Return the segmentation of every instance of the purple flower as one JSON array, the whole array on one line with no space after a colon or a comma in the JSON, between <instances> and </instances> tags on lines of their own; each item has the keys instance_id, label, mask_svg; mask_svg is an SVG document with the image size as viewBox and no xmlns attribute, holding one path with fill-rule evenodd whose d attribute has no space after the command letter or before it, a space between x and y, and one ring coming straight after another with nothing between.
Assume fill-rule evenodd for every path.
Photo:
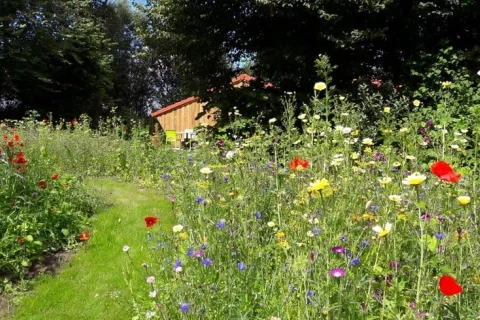
<instances>
[{"instance_id":1,"label":"purple flower","mask_svg":"<svg viewBox=\"0 0 480 320\"><path fill-rule=\"evenodd\" d=\"M238 270L242 271L246 270L247 267L246 266L243 262L240 262L237 264Z\"/></svg>"},{"instance_id":2,"label":"purple flower","mask_svg":"<svg viewBox=\"0 0 480 320\"><path fill-rule=\"evenodd\" d=\"M190 305L187 303L181 303L180 306L180 311L184 313L189 312L190 310Z\"/></svg>"},{"instance_id":3,"label":"purple flower","mask_svg":"<svg viewBox=\"0 0 480 320\"><path fill-rule=\"evenodd\" d=\"M433 124L431 120L427 120L425 123L426 126L428 127L432 125Z\"/></svg>"},{"instance_id":4,"label":"purple flower","mask_svg":"<svg viewBox=\"0 0 480 320\"><path fill-rule=\"evenodd\" d=\"M332 269L329 273L332 277L339 278L345 276L345 272L346 273L344 269L340 268L334 268L336 269Z\"/></svg>"},{"instance_id":5,"label":"purple flower","mask_svg":"<svg viewBox=\"0 0 480 320\"><path fill-rule=\"evenodd\" d=\"M183 266L182 265L182 263L180 259L176 259L178 260L175 260L174 265L175 268Z\"/></svg>"},{"instance_id":6,"label":"purple flower","mask_svg":"<svg viewBox=\"0 0 480 320\"><path fill-rule=\"evenodd\" d=\"M205 253L201 251L197 251L193 253L193 257L196 258L200 258L204 257Z\"/></svg>"},{"instance_id":7,"label":"purple flower","mask_svg":"<svg viewBox=\"0 0 480 320\"><path fill-rule=\"evenodd\" d=\"M212 265L212 260L209 258L204 258L206 259L202 259L202 264L204 267L208 267Z\"/></svg>"},{"instance_id":8,"label":"purple flower","mask_svg":"<svg viewBox=\"0 0 480 320\"><path fill-rule=\"evenodd\" d=\"M203 202L204 200L205 199L201 196L198 196L195 201L196 201L197 204L199 204Z\"/></svg>"},{"instance_id":9,"label":"purple flower","mask_svg":"<svg viewBox=\"0 0 480 320\"><path fill-rule=\"evenodd\" d=\"M438 240L442 240L446 237L445 236L443 233L439 232L435 234L436 239Z\"/></svg>"},{"instance_id":10,"label":"purple flower","mask_svg":"<svg viewBox=\"0 0 480 320\"><path fill-rule=\"evenodd\" d=\"M337 247L333 247L332 250L333 252L337 254L341 254L346 252L346 249L344 247L336 246Z\"/></svg>"},{"instance_id":11,"label":"purple flower","mask_svg":"<svg viewBox=\"0 0 480 320\"><path fill-rule=\"evenodd\" d=\"M360 263L360 259L359 257L355 257L353 260L352 258L351 265L355 266L359 264Z\"/></svg>"},{"instance_id":12,"label":"purple flower","mask_svg":"<svg viewBox=\"0 0 480 320\"><path fill-rule=\"evenodd\" d=\"M218 227L216 228L223 229L225 227L226 221L225 219L222 219L218 221L216 225Z\"/></svg>"},{"instance_id":13,"label":"purple flower","mask_svg":"<svg viewBox=\"0 0 480 320\"><path fill-rule=\"evenodd\" d=\"M223 148L225 144L223 140L219 139L221 140L218 140L216 144L219 148Z\"/></svg>"},{"instance_id":14,"label":"purple flower","mask_svg":"<svg viewBox=\"0 0 480 320\"><path fill-rule=\"evenodd\" d=\"M427 213L422 213L421 215L421 219L427 222L430 221L431 217L431 215Z\"/></svg>"},{"instance_id":15,"label":"purple flower","mask_svg":"<svg viewBox=\"0 0 480 320\"><path fill-rule=\"evenodd\" d=\"M313 297L315 293L315 291L313 290L308 290L306 294L307 298L307 302L308 304L312 303L311 297Z\"/></svg>"},{"instance_id":16,"label":"purple flower","mask_svg":"<svg viewBox=\"0 0 480 320\"><path fill-rule=\"evenodd\" d=\"M395 270L398 271L400 269L401 265L401 264L397 262L392 260L391 262L390 260L390 267Z\"/></svg>"},{"instance_id":17,"label":"purple flower","mask_svg":"<svg viewBox=\"0 0 480 320\"><path fill-rule=\"evenodd\" d=\"M444 219L442 216L438 216L437 219L439 223L441 223L445 220Z\"/></svg>"}]
</instances>

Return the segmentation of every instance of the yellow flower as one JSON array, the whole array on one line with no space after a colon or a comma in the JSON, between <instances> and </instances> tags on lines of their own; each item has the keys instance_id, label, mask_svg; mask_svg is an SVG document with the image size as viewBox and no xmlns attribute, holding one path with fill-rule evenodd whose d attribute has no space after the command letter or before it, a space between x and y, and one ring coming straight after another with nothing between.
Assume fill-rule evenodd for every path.
<instances>
[{"instance_id":1,"label":"yellow flower","mask_svg":"<svg viewBox=\"0 0 480 320\"><path fill-rule=\"evenodd\" d=\"M414 99L413 104L415 107L419 107L421 103L419 100L415 100Z\"/></svg>"},{"instance_id":2,"label":"yellow flower","mask_svg":"<svg viewBox=\"0 0 480 320\"><path fill-rule=\"evenodd\" d=\"M314 233L311 231L307 231L307 236L310 237L314 237Z\"/></svg>"},{"instance_id":3,"label":"yellow flower","mask_svg":"<svg viewBox=\"0 0 480 320\"><path fill-rule=\"evenodd\" d=\"M278 246L282 248L288 248L289 246L289 244L287 240L282 241L278 242Z\"/></svg>"},{"instance_id":4,"label":"yellow flower","mask_svg":"<svg viewBox=\"0 0 480 320\"><path fill-rule=\"evenodd\" d=\"M411 185L415 186L419 185L424 181L426 180L426 176L421 174L417 172L414 173L403 180L402 183L406 185Z\"/></svg>"},{"instance_id":5,"label":"yellow flower","mask_svg":"<svg viewBox=\"0 0 480 320\"><path fill-rule=\"evenodd\" d=\"M459 196L458 198L457 196L457 201L458 201L460 205L465 206L467 205L471 202L471 198L468 196Z\"/></svg>"},{"instance_id":6,"label":"yellow flower","mask_svg":"<svg viewBox=\"0 0 480 320\"><path fill-rule=\"evenodd\" d=\"M360 154L359 156L359 153L355 152L351 154L351 159L355 160L359 158Z\"/></svg>"},{"instance_id":7,"label":"yellow flower","mask_svg":"<svg viewBox=\"0 0 480 320\"><path fill-rule=\"evenodd\" d=\"M205 174L209 174L213 172L213 170L208 167L203 167L205 168L200 169L200 173Z\"/></svg>"},{"instance_id":8,"label":"yellow flower","mask_svg":"<svg viewBox=\"0 0 480 320\"><path fill-rule=\"evenodd\" d=\"M175 233L180 232L184 229L183 225L175 225L173 228L173 232Z\"/></svg>"},{"instance_id":9,"label":"yellow flower","mask_svg":"<svg viewBox=\"0 0 480 320\"><path fill-rule=\"evenodd\" d=\"M407 160L414 160L417 158L414 156L410 155L406 155L405 158Z\"/></svg>"},{"instance_id":10,"label":"yellow flower","mask_svg":"<svg viewBox=\"0 0 480 320\"><path fill-rule=\"evenodd\" d=\"M276 234L276 238L279 240L283 240L286 236L284 232L279 232Z\"/></svg>"},{"instance_id":11,"label":"yellow flower","mask_svg":"<svg viewBox=\"0 0 480 320\"><path fill-rule=\"evenodd\" d=\"M320 118L320 116L319 115L315 115L312 117L316 120L319 120Z\"/></svg>"},{"instance_id":12,"label":"yellow flower","mask_svg":"<svg viewBox=\"0 0 480 320\"><path fill-rule=\"evenodd\" d=\"M271 228L275 226L275 223L272 221L271 221L267 223L267 226Z\"/></svg>"},{"instance_id":13,"label":"yellow flower","mask_svg":"<svg viewBox=\"0 0 480 320\"><path fill-rule=\"evenodd\" d=\"M401 163L397 161L393 163L392 166L396 167L400 167L401 165Z\"/></svg>"},{"instance_id":14,"label":"yellow flower","mask_svg":"<svg viewBox=\"0 0 480 320\"><path fill-rule=\"evenodd\" d=\"M374 219L376 217L371 213L366 213L362 215L363 220L369 221Z\"/></svg>"},{"instance_id":15,"label":"yellow flower","mask_svg":"<svg viewBox=\"0 0 480 320\"><path fill-rule=\"evenodd\" d=\"M406 128L404 127L400 129L399 132L401 133L405 133L409 131L409 128Z\"/></svg>"},{"instance_id":16,"label":"yellow flower","mask_svg":"<svg viewBox=\"0 0 480 320\"><path fill-rule=\"evenodd\" d=\"M400 203L402 201L402 197L399 195L389 195L389 199L394 202L396 203Z\"/></svg>"},{"instance_id":17,"label":"yellow flower","mask_svg":"<svg viewBox=\"0 0 480 320\"><path fill-rule=\"evenodd\" d=\"M180 234L179 232L179 237L184 240L188 239L188 234L185 232L181 232Z\"/></svg>"},{"instance_id":18,"label":"yellow flower","mask_svg":"<svg viewBox=\"0 0 480 320\"><path fill-rule=\"evenodd\" d=\"M371 146L374 144L372 139L370 138L365 138L362 140L362 144L366 145Z\"/></svg>"},{"instance_id":19,"label":"yellow flower","mask_svg":"<svg viewBox=\"0 0 480 320\"><path fill-rule=\"evenodd\" d=\"M366 152L364 153L372 153L372 149L370 147L366 147L364 151Z\"/></svg>"},{"instance_id":20,"label":"yellow flower","mask_svg":"<svg viewBox=\"0 0 480 320\"><path fill-rule=\"evenodd\" d=\"M451 84L451 82L449 81L445 81L441 83L442 87L445 88L449 87Z\"/></svg>"},{"instance_id":21,"label":"yellow flower","mask_svg":"<svg viewBox=\"0 0 480 320\"><path fill-rule=\"evenodd\" d=\"M391 109L390 107L385 107L384 109L384 113L390 113Z\"/></svg>"},{"instance_id":22,"label":"yellow flower","mask_svg":"<svg viewBox=\"0 0 480 320\"><path fill-rule=\"evenodd\" d=\"M391 182L392 180L393 179L387 176L386 177L382 177L382 178L378 180L383 186Z\"/></svg>"},{"instance_id":23,"label":"yellow flower","mask_svg":"<svg viewBox=\"0 0 480 320\"><path fill-rule=\"evenodd\" d=\"M307 187L307 191L310 193L316 192L324 190L328 185L329 187L329 183L327 179L323 178L322 180L317 180L309 185L309 187Z\"/></svg>"},{"instance_id":24,"label":"yellow flower","mask_svg":"<svg viewBox=\"0 0 480 320\"><path fill-rule=\"evenodd\" d=\"M380 237L384 237L385 236L390 232L392 228L392 224L387 222L385 225L385 226L383 229L381 226L377 225L372 228L373 231L377 232Z\"/></svg>"},{"instance_id":25,"label":"yellow flower","mask_svg":"<svg viewBox=\"0 0 480 320\"><path fill-rule=\"evenodd\" d=\"M359 134L359 130L357 129L355 130L351 133L353 136L358 136Z\"/></svg>"},{"instance_id":26,"label":"yellow flower","mask_svg":"<svg viewBox=\"0 0 480 320\"><path fill-rule=\"evenodd\" d=\"M407 220L407 216L404 214L398 214L397 217L398 220L402 220L405 221Z\"/></svg>"},{"instance_id":27,"label":"yellow flower","mask_svg":"<svg viewBox=\"0 0 480 320\"><path fill-rule=\"evenodd\" d=\"M327 86L326 85L324 82L318 82L314 85L314 89L318 91L322 91L326 89Z\"/></svg>"}]
</instances>

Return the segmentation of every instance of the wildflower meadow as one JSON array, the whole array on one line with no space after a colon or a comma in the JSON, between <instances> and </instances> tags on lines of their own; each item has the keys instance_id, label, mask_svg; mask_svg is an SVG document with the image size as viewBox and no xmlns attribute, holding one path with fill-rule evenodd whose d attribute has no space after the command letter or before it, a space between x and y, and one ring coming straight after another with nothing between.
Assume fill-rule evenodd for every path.
<instances>
[{"instance_id":1,"label":"wildflower meadow","mask_svg":"<svg viewBox=\"0 0 480 320\"><path fill-rule=\"evenodd\" d=\"M147 130L135 121L131 121L128 137L122 121L114 116L106 120L98 130L89 129L88 118L74 123L49 124L32 118L3 126L2 161L2 251L7 258L2 260L2 270L20 273L38 253L83 241L88 245L89 219L99 202L82 187L81 178L87 176L110 176L161 191L162 197L168 200L175 217L175 226L164 231L162 213L137 217L144 234L143 245L109 248L124 256L125 268L118 273L129 280L134 273L143 279L124 308L133 319L477 319L480 315L480 270L477 196L480 117L480 97L477 80L471 80L469 89L454 82L439 82L427 102L418 97L401 96L392 101L366 99L370 104L358 104L337 92L330 81L312 84L312 100L300 108L294 107L295 93L286 93L283 100L284 110L264 126L254 119L246 119L238 111L232 110L229 127L219 130L203 126L197 127L198 147L190 150L174 150L169 146L152 146ZM148 259L136 260L136 252L147 250ZM377 121L371 122L367 110L376 110Z\"/></svg>"}]
</instances>

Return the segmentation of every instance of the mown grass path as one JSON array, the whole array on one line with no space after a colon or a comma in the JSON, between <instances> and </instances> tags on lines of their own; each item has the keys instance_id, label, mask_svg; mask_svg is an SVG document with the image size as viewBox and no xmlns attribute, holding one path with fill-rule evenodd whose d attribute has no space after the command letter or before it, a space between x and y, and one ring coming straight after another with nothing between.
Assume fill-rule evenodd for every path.
<instances>
[{"instance_id":1,"label":"mown grass path","mask_svg":"<svg viewBox=\"0 0 480 320\"><path fill-rule=\"evenodd\" d=\"M38 320L42 319L57 320L69 319L76 320L86 320L131 319L132 293L130 287L134 289L144 286L145 278L140 266L148 254L146 246L146 229L143 217L155 216L160 218L160 223L155 228L170 232L173 224L173 214L169 202L157 192L141 190L135 185L100 179L88 182L92 187L105 195L105 199L113 205L104 212L100 212L92 218L92 230L86 246L77 253L69 264L64 266L57 276L42 276L36 281L33 292L23 299L12 315L14 320ZM129 253L139 271L135 271L122 249L125 244L132 248Z\"/></svg>"}]
</instances>

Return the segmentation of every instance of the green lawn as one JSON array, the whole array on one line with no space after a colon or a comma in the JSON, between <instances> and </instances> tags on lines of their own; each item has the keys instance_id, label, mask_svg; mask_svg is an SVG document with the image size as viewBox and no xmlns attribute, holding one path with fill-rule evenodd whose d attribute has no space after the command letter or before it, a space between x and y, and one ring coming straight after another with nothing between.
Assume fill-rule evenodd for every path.
<instances>
[{"instance_id":1,"label":"green lawn","mask_svg":"<svg viewBox=\"0 0 480 320\"><path fill-rule=\"evenodd\" d=\"M129 287L145 286L145 279L141 265L148 252L146 245L146 231L144 216L155 216L160 218L160 224L153 227L157 232L160 228L165 231L170 231L173 224L173 215L169 202L156 192L141 190L135 185L116 182L109 180L91 180L90 185L104 194L107 201L114 204L104 212L99 212L92 220L93 228L85 250L81 250L68 265L64 266L58 276L43 276L35 283L33 292L22 300L14 312L13 319L22 320L47 319L51 320L62 319L86 320L131 319L132 295ZM121 250L125 244L133 248L129 252L138 270L137 272L128 261L128 256Z\"/></svg>"}]
</instances>

